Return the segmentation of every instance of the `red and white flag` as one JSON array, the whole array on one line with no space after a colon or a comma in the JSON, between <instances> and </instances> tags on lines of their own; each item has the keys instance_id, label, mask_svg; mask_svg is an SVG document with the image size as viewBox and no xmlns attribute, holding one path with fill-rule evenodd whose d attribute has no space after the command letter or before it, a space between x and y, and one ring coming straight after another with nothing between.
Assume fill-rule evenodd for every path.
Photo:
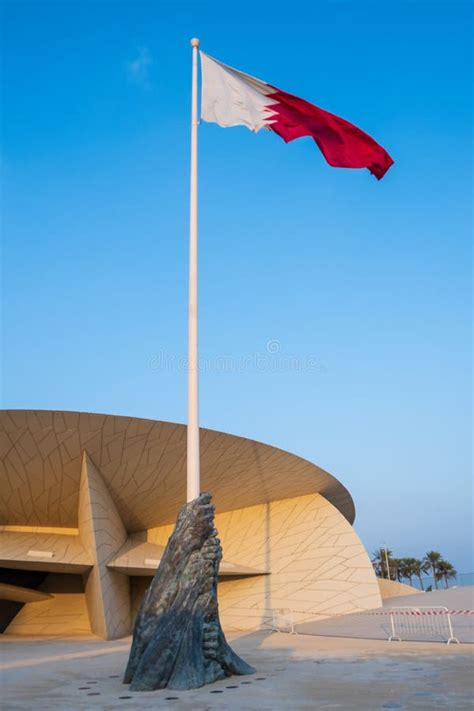
<instances>
[{"instance_id":1,"label":"red and white flag","mask_svg":"<svg viewBox=\"0 0 474 711\"><path fill-rule=\"evenodd\" d=\"M282 91L271 85L219 62L201 51L202 85L201 116L204 121L216 123L224 128L243 124L255 133L263 128L275 132L287 142L303 136L312 136L330 166L350 168L367 168L379 181L394 162L388 152L366 133L347 121L298 97Z\"/></svg>"}]
</instances>

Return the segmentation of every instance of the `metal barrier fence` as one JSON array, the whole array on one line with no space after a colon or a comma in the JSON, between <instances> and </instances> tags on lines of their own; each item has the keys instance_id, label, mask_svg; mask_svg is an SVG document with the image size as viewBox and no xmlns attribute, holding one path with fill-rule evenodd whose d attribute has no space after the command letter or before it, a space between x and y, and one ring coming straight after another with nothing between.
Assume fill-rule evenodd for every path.
<instances>
[{"instance_id":1,"label":"metal barrier fence","mask_svg":"<svg viewBox=\"0 0 474 711\"><path fill-rule=\"evenodd\" d=\"M441 637L448 645L452 642L459 643L458 639L454 637L450 614L448 608L441 606L423 606L419 607L409 606L402 606L398 607L393 607L389 610L391 626L391 633L387 641L397 640L437 638Z\"/></svg>"},{"instance_id":2,"label":"metal barrier fence","mask_svg":"<svg viewBox=\"0 0 474 711\"><path fill-rule=\"evenodd\" d=\"M292 610L289 608L274 608L272 611L273 615L273 619L272 632L286 632L290 634L297 634L297 633L294 627L294 622Z\"/></svg>"}]
</instances>

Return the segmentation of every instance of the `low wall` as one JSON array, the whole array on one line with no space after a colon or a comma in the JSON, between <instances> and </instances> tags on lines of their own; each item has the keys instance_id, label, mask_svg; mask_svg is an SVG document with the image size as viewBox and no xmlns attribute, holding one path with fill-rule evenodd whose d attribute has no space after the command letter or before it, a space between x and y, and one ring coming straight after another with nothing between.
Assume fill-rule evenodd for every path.
<instances>
[{"instance_id":1,"label":"low wall","mask_svg":"<svg viewBox=\"0 0 474 711\"><path fill-rule=\"evenodd\" d=\"M420 594L424 592L409 585L403 584L396 581L378 578L378 583L381 596L383 600L386 599L410 595Z\"/></svg>"}]
</instances>

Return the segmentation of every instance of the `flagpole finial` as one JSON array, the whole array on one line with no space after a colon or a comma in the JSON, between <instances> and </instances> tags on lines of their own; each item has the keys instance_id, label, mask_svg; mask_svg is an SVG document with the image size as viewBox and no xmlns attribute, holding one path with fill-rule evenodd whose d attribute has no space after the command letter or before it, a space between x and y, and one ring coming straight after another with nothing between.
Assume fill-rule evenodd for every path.
<instances>
[{"instance_id":1,"label":"flagpole finial","mask_svg":"<svg viewBox=\"0 0 474 711\"><path fill-rule=\"evenodd\" d=\"M200 43L200 40L196 38L192 38L190 43L193 48L195 47L199 47Z\"/></svg>"}]
</instances>

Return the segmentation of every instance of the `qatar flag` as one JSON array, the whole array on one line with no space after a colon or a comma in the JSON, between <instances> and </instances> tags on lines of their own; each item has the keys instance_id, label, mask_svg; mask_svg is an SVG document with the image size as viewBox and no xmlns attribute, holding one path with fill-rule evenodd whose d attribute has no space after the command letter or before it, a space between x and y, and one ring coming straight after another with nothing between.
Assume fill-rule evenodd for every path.
<instances>
[{"instance_id":1,"label":"qatar flag","mask_svg":"<svg viewBox=\"0 0 474 711\"><path fill-rule=\"evenodd\" d=\"M219 62L201 51L202 83L201 116L204 121L216 123L224 128L243 124L255 133L263 128L275 132L287 142L303 136L312 136L330 166L350 168L367 168L379 181L394 162L388 152L366 133L346 120L293 95L280 90L271 85Z\"/></svg>"}]
</instances>

